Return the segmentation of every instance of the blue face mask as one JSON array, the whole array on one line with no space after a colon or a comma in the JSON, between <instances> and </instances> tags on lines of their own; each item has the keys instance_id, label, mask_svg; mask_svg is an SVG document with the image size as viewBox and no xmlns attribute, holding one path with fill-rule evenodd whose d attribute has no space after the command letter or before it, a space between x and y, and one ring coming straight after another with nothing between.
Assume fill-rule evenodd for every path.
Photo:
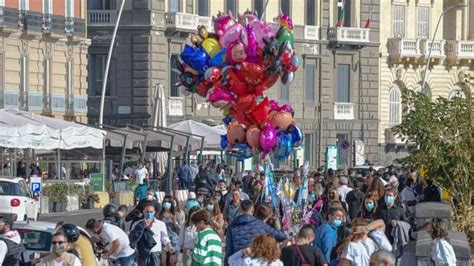
<instances>
[{"instance_id":1,"label":"blue face mask","mask_svg":"<svg viewBox=\"0 0 474 266\"><path fill-rule=\"evenodd\" d=\"M394 197L390 196L385 196L385 197L384 199L386 204L388 205L392 205L394 202Z\"/></svg>"},{"instance_id":2,"label":"blue face mask","mask_svg":"<svg viewBox=\"0 0 474 266\"><path fill-rule=\"evenodd\" d=\"M316 195L313 193L312 192L309 196L309 200L310 202L314 202L316 198Z\"/></svg>"},{"instance_id":3,"label":"blue face mask","mask_svg":"<svg viewBox=\"0 0 474 266\"><path fill-rule=\"evenodd\" d=\"M213 212L214 210L214 205L209 204L205 207L209 210L207 211Z\"/></svg>"},{"instance_id":4,"label":"blue face mask","mask_svg":"<svg viewBox=\"0 0 474 266\"><path fill-rule=\"evenodd\" d=\"M154 218L154 214L149 212L145 214L145 219L148 220L153 220Z\"/></svg>"},{"instance_id":5,"label":"blue face mask","mask_svg":"<svg viewBox=\"0 0 474 266\"><path fill-rule=\"evenodd\" d=\"M170 202L167 202L163 203L163 208L168 209L172 208L171 207L171 203Z\"/></svg>"},{"instance_id":6,"label":"blue face mask","mask_svg":"<svg viewBox=\"0 0 474 266\"><path fill-rule=\"evenodd\" d=\"M366 203L366 208L369 212L373 210L375 206L374 203Z\"/></svg>"},{"instance_id":7,"label":"blue face mask","mask_svg":"<svg viewBox=\"0 0 474 266\"><path fill-rule=\"evenodd\" d=\"M341 226L342 224L342 220L336 219L335 218L332 224L337 228Z\"/></svg>"}]
</instances>

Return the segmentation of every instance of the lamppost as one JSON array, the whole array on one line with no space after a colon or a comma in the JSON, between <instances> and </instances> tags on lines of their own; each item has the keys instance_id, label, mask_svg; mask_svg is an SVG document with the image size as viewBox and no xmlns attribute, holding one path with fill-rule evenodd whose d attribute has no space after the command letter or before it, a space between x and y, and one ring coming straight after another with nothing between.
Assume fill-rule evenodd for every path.
<instances>
[{"instance_id":1,"label":"lamppost","mask_svg":"<svg viewBox=\"0 0 474 266\"><path fill-rule=\"evenodd\" d=\"M426 85L426 80L428 72L431 56L433 46L436 36L441 20L447 12L453 9L461 9L467 7L467 5L466 0L461 0L461 2L457 4L450 6L443 11L439 17L435 31L433 35L433 37L430 43L429 51L426 65L422 81L422 90L424 90Z\"/></svg>"},{"instance_id":2,"label":"lamppost","mask_svg":"<svg viewBox=\"0 0 474 266\"><path fill-rule=\"evenodd\" d=\"M110 63L116 35L120 21L124 5L124 4L126 0L122 0L118 13L113 33L110 45L108 54L107 59L104 76L102 89L101 94L100 110L99 117L99 127L102 128L103 122L104 111L105 99L106 88L107 82Z\"/></svg>"}]
</instances>

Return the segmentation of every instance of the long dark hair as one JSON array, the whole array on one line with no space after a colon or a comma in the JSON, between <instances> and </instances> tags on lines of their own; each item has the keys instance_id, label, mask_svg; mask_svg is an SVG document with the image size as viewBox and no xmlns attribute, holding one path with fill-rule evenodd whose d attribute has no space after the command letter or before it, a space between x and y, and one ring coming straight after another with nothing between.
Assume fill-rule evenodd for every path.
<instances>
[{"instance_id":1,"label":"long dark hair","mask_svg":"<svg viewBox=\"0 0 474 266\"><path fill-rule=\"evenodd\" d=\"M170 202L171 204L171 208L169 210L170 212L174 217L175 213L175 208L173 197L171 195L167 195L163 198L162 205L166 202ZM162 207L159 214L159 217L162 218L164 213L166 209L163 207Z\"/></svg>"},{"instance_id":2,"label":"long dark hair","mask_svg":"<svg viewBox=\"0 0 474 266\"><path fill-rule=\"evenodd\" d=\"M448 228L447 223L445 223L442 219L438 218L433 218L431 221L430 226L431 224L430 236L431 234L432 239L441 239L448 240Z\"/></svg>"}]
</instances>

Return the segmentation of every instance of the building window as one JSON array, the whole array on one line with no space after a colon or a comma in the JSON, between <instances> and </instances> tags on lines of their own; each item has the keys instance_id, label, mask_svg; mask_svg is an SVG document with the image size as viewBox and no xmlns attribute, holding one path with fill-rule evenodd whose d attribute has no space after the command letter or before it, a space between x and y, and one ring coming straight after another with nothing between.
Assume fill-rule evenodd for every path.
<instances>
[{"instance_id":1,"label":"building window","mask_svg":"<svg viewBox=\"0 0 474 266\"><path fill-rule=\"evenodd\" d=\"M29 10L29 0L20 0L19 3L19 9L25 11Z\"/></svg>"},{"instance_id":2,"label":"building window","mask_svg":"<svg viewBox=\"0 0 474 266\"><path fill-rule=\"evenodd\" d=\"M306 19L305 24L308 25L316 25L316 0L306 0Z\"/></svg>"},{"instance_id":3,"label":"building window","mask_svg":"<svg viewBox=\"0 0 474 266\"><path fill-rule=\"evenodd\" d=\"M209 16L209 0L197 0L197 11L196 13L200 16Z\"/></svg>"},{"instance_id":4,"label":"building window","mask_svg":"<svg viewBox=\"0 0 474 266\"><path fill-rule=\"evenodd\" d=\"M66 87L67 91L66 92L66 103L67 111L69 112L73 112L74 108L74 100L73 81L73 62L69 60L68 62L67 60L67 71L66 76L67 74L66 84L67 82Z\"/></svg>"},{"instance_id":5,"label":"building window","mask_svg":"<svg viewBox=\"0 0 474 266\"><path fill-rule=\"evenodd\" d=\"M465 94L464 93L460 88L455 88L457 89L452 90L449 95L448 98L450 100L451 100L457 97L460 98L465 98Z\"/></svg>"},{"instance_id":6,"label":"building window","mask_svg":"<svg viewBox=\"0 0 474 266\"><path fill-rule=\"evenodd\" d=\"M394 5L393 23L393 27L394 37L398 38L402 38L405 37L405 6L403 5Z\"/></svg>"},{"instance_id":7,"label":"building window","mask_svg":"<svg viewBox=\"0 0 474 266\"><path fill-rule=\"evenodd\" d=\"M170 76L170 86L169 84L170 90L170 96L172 97L176 97L180 96L179 93L178 88L176 85L176 84L178 81L179 76L177 72L176 73L176 69L178 69L178 61L179 55L175 54L172 54L170 59L171 63Z\"/></svg>"},{"instance_id":8,"label":"building window","mask_svg":"<svg viewBox=\"0 0 474 266\"><path fill-rule=\"evenodd\" d=\"M89 96L101 96L101 94L103 83L103 77L104 77L107 55L103 55L91 54L89 57ZM111 79L109 75L106 90L106 95L110 95L110 81Z\"/></svg>"},{"instance_id":9,"label":"building window","mask_svg":"<svg viewBox=\"0 0 474 266\"><path fill-rule=\"evenodd\" d=\"M0 108L4 108L4 92L5 90L4 85L4 62L3 64L4 58L4 54L2 53L0 53ZM2 0L0 0L1 3Z\"/></svg>"},{"instance_id":10,"label":"building window","mask_svg":"<svg viewBox=\"0 0 474 266\"><path fill-rule=\"evenodd\" d=\"M313 134L307 133L305 134L304 135L304 159L305 163L307 160L311 166L312 165L313 145Z\"/></svg>"},{"instance_id":11,"label":"building window","mask_svg":"<svg viewBox=\"0 0 474 266\"><path fill-rule=\"evenodd\" d=\"M180 12L181 8L181 3L180 5L181 0L169 0L169 11L172 12Z\"/></svg>"},{"instance_id":12,"label":"building window","mask_svg":"<svg viewBox=\"0 0 474 266\"><path fill-rule=\"evenodd\" d=\"M421 38L425 38L423 39L429 38L429 7L418 7L417 16L417 21L418 37Z\"/></svg>"},{"instance_id":13,"label":"building window","mask_svg":"<svg viewBox=\"0 0 474 266\"><path fill-rule=\"evenodd\" d=\"M66 7L65 13L67 18L73 18L74 16L74 0L66 0L66 2L65 9Z\"/></svg>"},{"instance_id":14,"label":"building window","mask_svg":"<svg viewBox=\"0 0 474 266\"><path fill-rule=\"evenodd\" d=\"M350 101L350 65L348 64L338 64L337 67L337 87L336 98L336 102L345 103L351 102Z\"/></svg>"},{"instance_id":15,"label":"building window","mask_svg":"<svg viewBox=\"0 0 474 266\"><path fill-rule=\"evenodd\" d=\"M115 9L115 1L113 0L88 0L88 6L87 6L89 10L111 10Z\"/></svg>"},{"instance_id":16,"label":"building window","mask_svg":"<svg viewBox=\"0 0 474 266\"><path fill-rule=\"evenodd\" d=\"M401 106L400 91L398 87L392 87L389 92L389 126L392 127L397 125L400 124L401 110Z\"/></svg>"},{"instance_id":17,"label":"building window","mask_svg":"<svg viewBox=\"0 0 474 266\"><path fill-rule=\"evenodd\" d=\"M280 8L281 12L285 15L287 15L291 17L291 0L280 0Z\"/></svg>"},{"instance_id":18,"label":"building window","mask_svg":"<svg viewBox=\"0 0 474 266\"><path fill-rule=\"evenodd\" d=\"M259 17L261 17L264 12L265 6L265 2L267 1L263 0L253 0L254 11L255 10L256 10L258 14Z\"/></svg>"},{"instance_id":19,"label":"building window","mask_svg":"<svg viewBox=\"0 0 474 266\"><path fill-rule=\"evenodd\" d=\"M47 14L51 15L53 13L52 10L52 0L43 0L43 14Z\"/></svg>"},{"instance_id":20,"label":"building window","mask_svg":"<svg viewBox=\"0 0 474 266\"><path fill-rule=\"evenodd\" d=\"M23 55L20 58L20 86L19 105L20 109L27 109L27 105L28 101L27 102L28 84L28 72L29 74L28 67L28 57Z\"/></svg>"},{"instance_id":21,"label":"building window","mask_svg":"<svg viewBox=\"0 0 474 266\"><path fill-rule=\"evenodd\" d=\"M225 3L225 10L228 11L232 12L233 15L236 16L238 12L237 5L237 0L226 0Z\"/></svg>"},{"instance_id":22,"label":"building window","mask_svg":"<svg viewBox=\"0 0 474 266\"><path fill-rule=\"evenodd\" d=\"M351 27L352 22L351 21L351 1L349 0L338 0L337 3L337 8L338 12L337 23L336 25L339 27Z\"/></svg>"},{"instance_id":23,"label":"building window","mask_svg":"<svg viewBox=\"0 0 474 266\"><path fill-rule=\"evenodd\" d=\"M286 84L281 83L280 86L280 101L285 102L289 102L289 84L284 85Z\"/></svg>"},{"instance_id":24,"label":"building window","mask_svg":"<svg viewBox=\"0 0 474 266\"><path fill-rule=\"evenodd\" d=\"M305 78L306 82L305 93L305 102L310 103L314 103L315 94L314 90L315 88L314 84L315 80L315 65L313 64L307 64L306 67L306 74Z\"/></svg>"},{"instance_id":25,"label":"building window","mask_svg":"<svg viewBox=\"0 0 474 266\"><path fill-rule=\"evenodd\" d=\"M43 65L44 69L44 85L43 92L43 110L48 111L50 111L50 104L51 98L50 100L51 95L50 94L51 90L50 89L51 81L50 77L51 69L51 59L49 58L45 58L44 61Z\"/></svg>"}]
</instances>

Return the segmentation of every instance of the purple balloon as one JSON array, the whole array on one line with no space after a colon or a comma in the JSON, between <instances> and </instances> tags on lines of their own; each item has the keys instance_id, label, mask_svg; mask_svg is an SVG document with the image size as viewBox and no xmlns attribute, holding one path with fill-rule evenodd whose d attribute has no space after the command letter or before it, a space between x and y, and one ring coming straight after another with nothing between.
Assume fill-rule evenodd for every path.
<instances>
[{"instance_id":1,"label":"purple balloon","mask_svg":"<svg viewBox=\"0 0 474 266\"><path fill-rule=\"evenodd\" d=\"M261 150L268 152L269 151L275 146L277 138L277 133L275 129L271 124L267 124L262 130L260 136L259 142Z\"/></svg>"},{"instance_id":2,"label":"purple balloon","mask_svg":"<svg viewBox=\"0 0 474 266\"><path fill-rule=\"evenodd\" d=\"M273 99L269 101L269 106L270 106L272 111L278 111L280 107L279 108L278 101L274 99Z\"/></svg>"},{"instance_id":3,"label":"purple balloon","mask_svg":"<svg viewBox=\"0 0 474 266\"><path fill-rule=\"evenodd\" d=\"M260 59L257 53L258 44L257 43L255 34L251 25L247 25L246 27L247 33L247 43L243 43L246 47L247 58L245 61L253 63L259 63Z\"/></svg>"},{"instance_id":4,"label":"purple balloon","mask_svg":"<svg viewBox=\"0 0 474 266\"><path fill-rule=\"evenodd\" d=\"M279 107L278 111L284 111L289 113L293 113L293 110L291 106L287 104L282 105L281 107Z\"/></svg>"}]
</instances>

